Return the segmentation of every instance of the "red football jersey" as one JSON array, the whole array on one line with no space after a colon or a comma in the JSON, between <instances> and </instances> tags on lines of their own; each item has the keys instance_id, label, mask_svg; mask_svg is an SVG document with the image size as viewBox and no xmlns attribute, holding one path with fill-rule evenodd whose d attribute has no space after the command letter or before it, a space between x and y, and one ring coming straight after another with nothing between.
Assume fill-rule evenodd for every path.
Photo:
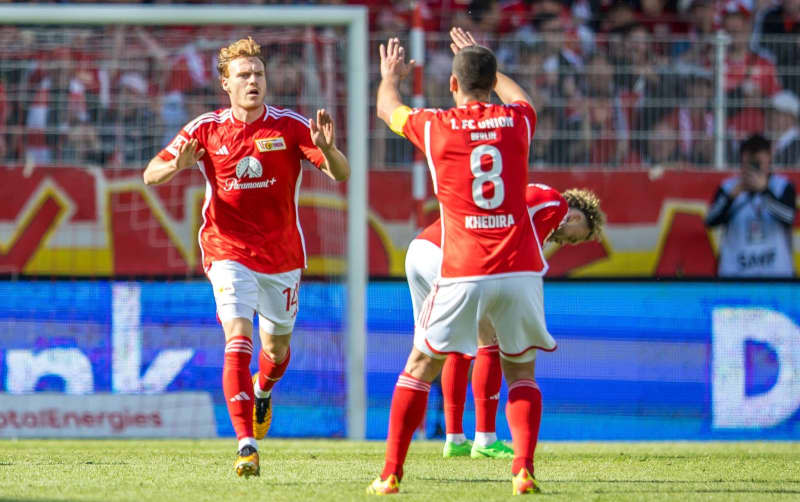
<instances>
[{"instance_id":1,"label":"red football jersey","mask_svg":"<svg viewBox=\"0 0 800 502\"><path fill-rule=\"evenodd\" d=\"M559 225L566 215L568 210L568 204L561 194L556 190L546 185L533 183L526 186L526 203L531 220L534 226L537 242L538 254L541 258L542 266L541 272L545 272L547 268L542 249L545 240ZM416 238L429 241L437 246L441 246L441 221L438 219L423 230Z\"/></svg>"},{"instance_id":2,"label":"red football jersey","mask_svg":"<svg viewBox=\"0 0 800 502\"><path fill-rule=\"evenodd\" d=\"M443 256L441 275L443 279L479 279L486 276L513 273L539 273L543 268L525 203L525 192L530 143L536 124L536 113L526 101L503 105L476 102L446 110L413 109L403 127L404 136L425 153L432 177L434 191L439 201L442 220L442 246Z\"/></svg>"},{"instance_id":3,"label":"red football jersey","mask_svg":"<svg viewBox=\"0 0 800 502\"><path fill-rule=\"evenodd\" d=\"M310 138L308 119L290 110L265 105L262 115L252 123L244 123L235 118L229 108L204 114L189 122L159 155L164 161L176 157L180 145L194 138L207 151L198 164L206 179L206 192L202 211L203 221L199 234L203 265L207 272L213 261L230 259L261 273L280 273L306 266L305 245L298 217L298 198L302 175L301 160L308 160L318 167L324 163L323 155Z\"/></svg>"}]
</instances>

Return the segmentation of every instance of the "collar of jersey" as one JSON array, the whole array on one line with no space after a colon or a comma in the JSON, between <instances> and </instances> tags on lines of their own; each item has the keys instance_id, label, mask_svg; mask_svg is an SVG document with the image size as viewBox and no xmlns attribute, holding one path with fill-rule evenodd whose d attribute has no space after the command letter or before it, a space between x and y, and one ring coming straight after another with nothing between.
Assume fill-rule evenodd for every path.
<instances>
[{"instance_id":1,"label":"collar of jersey","mask_svg":"<svg viewBox=\"0 0 800 502\"><path fill-rule=\"evenodd\" d=\"M248 123L241 121L234 116L232 109L230 114L232 123L237 126L244 128L250 126L252 126L257 123L265 120L269 111L268 106L265 102L263 110L261 115L252 122Z\"/></svg>"}]
</instances>

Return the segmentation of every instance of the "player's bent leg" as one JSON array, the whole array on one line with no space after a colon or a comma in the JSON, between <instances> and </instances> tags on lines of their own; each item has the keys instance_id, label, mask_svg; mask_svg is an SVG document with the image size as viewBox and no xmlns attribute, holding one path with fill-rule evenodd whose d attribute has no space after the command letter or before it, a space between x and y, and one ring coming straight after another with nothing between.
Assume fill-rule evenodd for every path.
<instances>
[{"instance_id":1,"label":"player's bent leg","mask_svg":"<svg viewBox=\"0 0 800 502\"><path fill-rule=\"evenodd\" d=\"M514 459L512 465L512 486L514 494L535 493L542 491L534 477L534 456L540 426L542 409L542 396L535 379L535 354L519 357L514 360L503 357L501 361L509 388L509 395L506 410L507 419L511 430L514 449Z\"/></svg>"},{"instance_id":2,"label":"player's bent leg","mask_svg":"<svg viewBox=\"0 0 800 502\"><path fill-rule=\"evenodd\" d=\"M272 392L274 387L286 372L291 359L290 346L291 336L299 306L298 298L300 283L301 269L296 269L285 272L272 274L256 274L258 289L259 332L262 348L259 354L258 363L259 370L253 379L253 385L256 398L254 409L254 425L257 439L262 439L268 433L272 420Z\"/></svg>"},{"instance_id":3,"label":"player's bent leg","mask_svg":"<svg viewBox=\"0 0 800 502\"><path fill-rule=\"evenodd\" d=\"M403 476L403 467L413 434L424 417L431 382L441 370L445 358L436 359L413 348L404 370L398 379L394 390L391 407L384 468L380 476L367 487L367 493L379 495L397 493Z\"/></svg>"},{"instance_id":4,"label":"player's bent leg","mask_svg":"<svg viewBox=\"0 0 800 502\"><path fill-rule=\"evenodd\" d=\"M444 405L444 409L446 432L446 439L443 451L443 457L470 456L472 444L465 436L463 430L463 415L466 398L467 387L469 378L469 369L472 358L463 354L453 353L448 355L442 369L441 382Z\"/></svg>"},{"instance_id":5,"label":"player's bent leg","mask_svg":"<svg viewBox=\"0 0 800 502\"><path fill-rule=\"evenodd\" d=\"M260 329L260 336L262 344L262 349L259 354L259 370L253 377L253 384L255 399L253 411L253 419L255 438L262 439L266 436L271 426L272 418L272 390L274 386L282 377L288 367L291 357L290 345L291 333L278 335L267 333L264 329Z\"/></svg>"}]
</instances>

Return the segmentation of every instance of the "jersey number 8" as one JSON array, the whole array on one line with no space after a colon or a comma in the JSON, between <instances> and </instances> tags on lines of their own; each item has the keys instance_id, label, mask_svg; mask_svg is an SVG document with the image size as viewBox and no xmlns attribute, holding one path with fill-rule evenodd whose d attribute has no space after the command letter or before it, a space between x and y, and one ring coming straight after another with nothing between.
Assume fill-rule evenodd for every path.
<instances>
[{"instance_id":1,"label":"jersey number 8","mask_svg":"<svg viewBox=\"0 0 800 502\"><path fill-rule=\"evenodd\" d=\"M475 177L472 184L472 193L475 204L480 208L487 210L495 209L503 203L504 197L504 186L502 178L500 177L503 168L501 152L495 147L490 145L479 145L472 150L470 157L470 164L471 172ZM481 166L482 157L485 155L491 157L491 167L488 171L484 171ZM490 198L485 198L483 189L484 183L491 183L493 187L493 196Z\"/></svg>"}]
</instances>

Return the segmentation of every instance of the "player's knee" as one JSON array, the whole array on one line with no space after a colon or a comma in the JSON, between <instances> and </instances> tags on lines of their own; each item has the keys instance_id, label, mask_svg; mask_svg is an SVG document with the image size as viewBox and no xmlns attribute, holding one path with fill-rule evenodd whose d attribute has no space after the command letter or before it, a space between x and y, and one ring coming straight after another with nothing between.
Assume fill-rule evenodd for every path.
<instances>
[{"instance_id":1,"label":"player's knee","mask_svg":"<svg viewBox=\"0 0 800 502\"><path fill-rule=\"evenodd\" d=\"M521 362L515 362L501 357L502 370L507 382L509 385L519 380L535 380L535 361Z\"/></svg>"},{"instance_id":2,"label":"player's knee","mask_svg":"<svg viewBox=\"0 0 800 502\"><path fill-rule=\"evenodd\" d=\"M227 339L239 336L243 336L252 339L253 329L252 323L245 318L237 317L223 322L223 330Z\"/></svg>"},{"instance_id":3,"label":"player's knee","mask_svg":"<svg viewBox=\"0 0 800 502\"><path fill-rule=\"evenodd\" d=\"M288 353L290 344L290 335L283 335L279 336L275 335L262 335L262 349L269 358L277 364L279 364L284 360Z\"/></svg>"},{"instance_id":4,"label":"player's knee","mask_svg":"<svg viewBox=\"0 0 800 502\"><path fill-rule=\"evenodd\" d=\"M413 377L428 382L433 381L440 372L443 366L445 359L435 359L414 348L410 355L405 368L405 372L409 374Z\"/></svg>"}]
</instances>

